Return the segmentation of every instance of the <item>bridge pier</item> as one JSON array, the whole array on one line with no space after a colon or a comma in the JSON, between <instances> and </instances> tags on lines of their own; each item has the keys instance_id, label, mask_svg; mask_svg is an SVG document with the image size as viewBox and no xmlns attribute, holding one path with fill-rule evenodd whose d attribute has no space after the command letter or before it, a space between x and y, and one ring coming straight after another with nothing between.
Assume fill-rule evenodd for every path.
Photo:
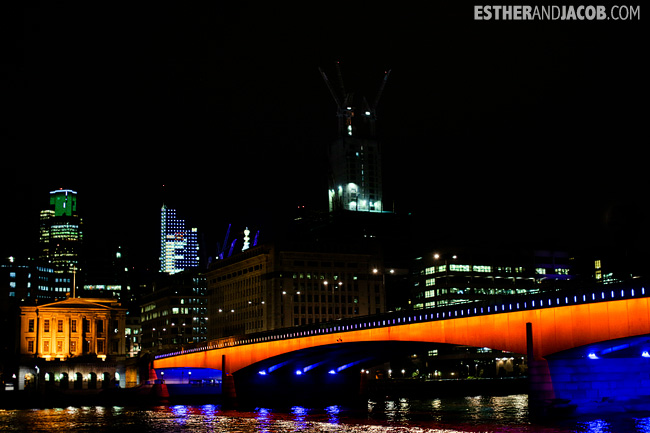
<instances>
[{"instance_id":1,"label":"bridge pier","mask_svg":"<svg viewBox=\"0 0 650 433\"><path fill-rule=\"evenodd\" d=\"M619 340L615 343L605 344L607 356L603 356L582 347L545 357L534 357L532 331L532 324L526 323L529 389L529 411L532 417L566 413L599 413L650 410L650 354L646 351L641 352L641 347Z\"/></svg>"},{"instance_id":2,"label":"bridge pier","mask_svg":"<svg viewBox=\"0 0 650 433\"><path fill-rule=\"evenodd\" d=\"M235 406L237 401L237 396L234 377L233 375L227 372L226 356L225 353L222 357L222 401L224 405L231 406Z\"/></svg>"},{"instance_id":3,"label":"bridge pier","mask_svg":"<svg viewBox=\"0 0 650 433\"><path fill-rule=\"evenodd\" d=\"M359 392L359 396L363 398L367 397L367 374L363 371L360 375Z\"/></svg>"},{"instance_id":4,"label":"bridge pier","mask_svg":"<svg viewBox=\"0 0 650 433\"><path fill-rule=\"evenodd\" d=\"M556 395L548 361L545 359L528 359L528 371L529 393L528 405L530 414L534 417L538 417L547 415L548 410L553 408L556 401Z\"/></svg>"},{"instance_id":5,"label":"bridge pier","mask_svg":"<svg viewBox=\"0 0 650 433\"><path fill-rule=\"evenodd\" d=\"M548 361L543 358L534 358L534 348L532 323L528 322L526 326L527 361L528 369L529 393L528 406L529 404L529 411L533 417L545 416L548 408L552 405L555 400L555 394L552 379L550 372Z\"/></svg>"}]
</instances>

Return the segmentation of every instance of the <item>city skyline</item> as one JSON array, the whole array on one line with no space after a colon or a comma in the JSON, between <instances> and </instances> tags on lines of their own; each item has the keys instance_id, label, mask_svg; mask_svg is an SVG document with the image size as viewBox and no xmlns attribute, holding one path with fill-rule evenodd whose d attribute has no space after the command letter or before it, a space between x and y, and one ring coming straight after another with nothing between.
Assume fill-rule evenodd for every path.
<instances>
[{"instance_id":1,"label":"city skyline","mask_svg":"<svg viewBox=\"0 0 650 433\"><path fill-rule=\"evenodd\" d=\"M441 3L425 14L417 8L386 11L350 7L341 19L334 6L313 16L306 10L293 10L306 18L293 20L282 5L140 9L136 6L127 19L117 8L84 18L72 7L49 5L27 9L17 22L19 36L5 59L10 63L10 116L4 139L15 152L3 151L5 185L10 196L3 206L3 224L11 229L1 251L11 255L52 189L69 188L79 192L79 207L91 240L126 238L151 252L154 265L158 255L158 214L166 195L189 223L209 233L211 246L222 240L229 224L256 226L303 205L313 209L328 206L323 147L336 135L336 111L318 68L329 70L340 60L346 85L373 94L387 69L392 71L377 111L382 153L385 209L420 215L419 235L481 238L487 231L511 239L526 237L545 240L555 233L569 243L604 242L604 228L615 222L631 243L648 241L648 206L639 148L644 136L639 105L644 89L640 22L475 22L472 7Z\"/></svg>"}]
</instances>

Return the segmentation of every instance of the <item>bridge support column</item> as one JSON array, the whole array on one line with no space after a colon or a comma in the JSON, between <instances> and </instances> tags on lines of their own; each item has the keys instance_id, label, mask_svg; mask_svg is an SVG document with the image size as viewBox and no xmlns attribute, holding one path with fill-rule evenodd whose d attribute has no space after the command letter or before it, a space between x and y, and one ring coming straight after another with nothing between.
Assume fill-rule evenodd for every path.
<instances>
[{"instance_id":1,"label":"bridge support column","mask_svg":"<svg viewBox=\"0 0 650 433\"><path fill-rule=\"evenodd\" d=\"M531 416L537 417L546 415L547 409L551 406L555 399L555 394L552 379L550 372L548 361L542 358L535 359L533 347L534 349L532 323L526 323L527 353L529 392L528 405Z\"/></svg>"},{"instance_id":2,"label":"bridge support column","mask_svg":"<svg viewBox=\"0 0 650 433\"><path fill-rule=\"evenodd\" d=\"M163 378L159 379L155 370L153 367L153 363L149 363L149 378L147 383L152 384L151 393L154 398L164 401L170 397L169 392Z\"/></svg>"},{"instance_id":3,"label":"bridge support column","mask_svg":"<svg viewBox=\"0 0 650 433\"><path fill-rule=\"evenodd\" d=\"M363 398L367 396L367 375L365 372L361 372L360 377L359 392L359 396Z\"/></svg>"},{"instance_id":4,"label":"bridge support column","mask_svg":"<svg viewBox=\"0 0 650 433\"><path fill-rule=\"evenodd\" d=\"M226 355L222 355L222 399L224 404L231 406L236 405L237 398L234 378L231 373L227 373Z\"/></svg>"},{"instance_id":5,"label":"bridge support column","mask_svg":"<svg viewBox=\"0 0 650 433\"><path fill-rule=\"evenodd\" d=\"M545 359L528 359L528 366L529 396L528 401L529 411L532 416L544 416L555 401L556 397L548 361Z\"/></svg>"}]
</instances>

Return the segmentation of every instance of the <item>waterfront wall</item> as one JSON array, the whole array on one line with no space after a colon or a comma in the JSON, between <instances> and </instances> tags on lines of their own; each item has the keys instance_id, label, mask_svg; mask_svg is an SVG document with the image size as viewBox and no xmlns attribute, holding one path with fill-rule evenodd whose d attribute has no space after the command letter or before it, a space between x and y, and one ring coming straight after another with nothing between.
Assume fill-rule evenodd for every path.
<instances>
[{"instance_id":1,"label":"waterfront wall","mask_svg":"<svg viewBox=\"0 0 650 433\"><path fill-rule=\"evenodd\" d=\"M80 363L52 361L48 362L41 362L36 365L23 365L19 367L17 380L18 390L34 389L46 386L54 386L61 389L99 389L118 386L122 388L126 387L126 373L124 363L101 362L91 363Z\"/></svg>"}]
</instances>

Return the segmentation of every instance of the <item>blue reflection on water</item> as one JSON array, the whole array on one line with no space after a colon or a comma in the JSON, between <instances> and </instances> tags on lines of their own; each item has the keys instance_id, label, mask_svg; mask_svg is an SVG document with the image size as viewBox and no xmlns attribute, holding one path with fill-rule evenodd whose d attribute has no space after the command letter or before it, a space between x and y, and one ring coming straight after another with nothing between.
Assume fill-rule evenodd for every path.
<instances>
[{"instance_id":1,"label":"blue reflection on water","mask_svg":"<svg viewBox=\"0 0 650 433\"><path fill-rule=\"evenodd\" d=\"M607 421L600 419L588 421L586 422L580 423L584 430L580 430L581 432L590 433L606 433L610 432L610 425Z\"/></svg>"},{"instance_id":2,"label":"blue reflection on water","mask_svg":"<svg viewBox=\"0 0 650 433\"><path fill-rule=\"evenodd\" d=\"M256 420L258 424L258 428L260 433L270 433L271 431L272 425L271 410L264 408L256 408L255 410L256 416Z\"/></svg>"},{"instance_id":3,"label":"blue reflection on water","mask_svg":"<svg viewBox=\"0 0 650 433\"><path fill-rule=\"evenodd\" d=\"M339 424L340 420L339 415L340 415L341 407L337 405L331 405L333 406L328 406L325 410L328 414L329 415L328 422L332 424Z\"/></svg>"},{"instance_id":4,"label":"blue reflection on water","mask_svg":"<svg viewBox=\"0 0 650 433\"><path fill-rule=\"evenodd\" d=\"M648 418L640 418L635 420L636 427L638 433L650 433L650 417L646 417Z\"/></svg>"},{"instance_id":5,"label":"blue reflection on water","mask_svg":"<svg viewBox=\"0 0 650 433\"><path fill-rule=\"evenodd\" d=\"M306 430L308 426L306 421L306 417L309 411L304 407L300 406L294 406L291 408L291 412L294 417L295 427L296 430Z\"/></svg>"}]
</instances>

